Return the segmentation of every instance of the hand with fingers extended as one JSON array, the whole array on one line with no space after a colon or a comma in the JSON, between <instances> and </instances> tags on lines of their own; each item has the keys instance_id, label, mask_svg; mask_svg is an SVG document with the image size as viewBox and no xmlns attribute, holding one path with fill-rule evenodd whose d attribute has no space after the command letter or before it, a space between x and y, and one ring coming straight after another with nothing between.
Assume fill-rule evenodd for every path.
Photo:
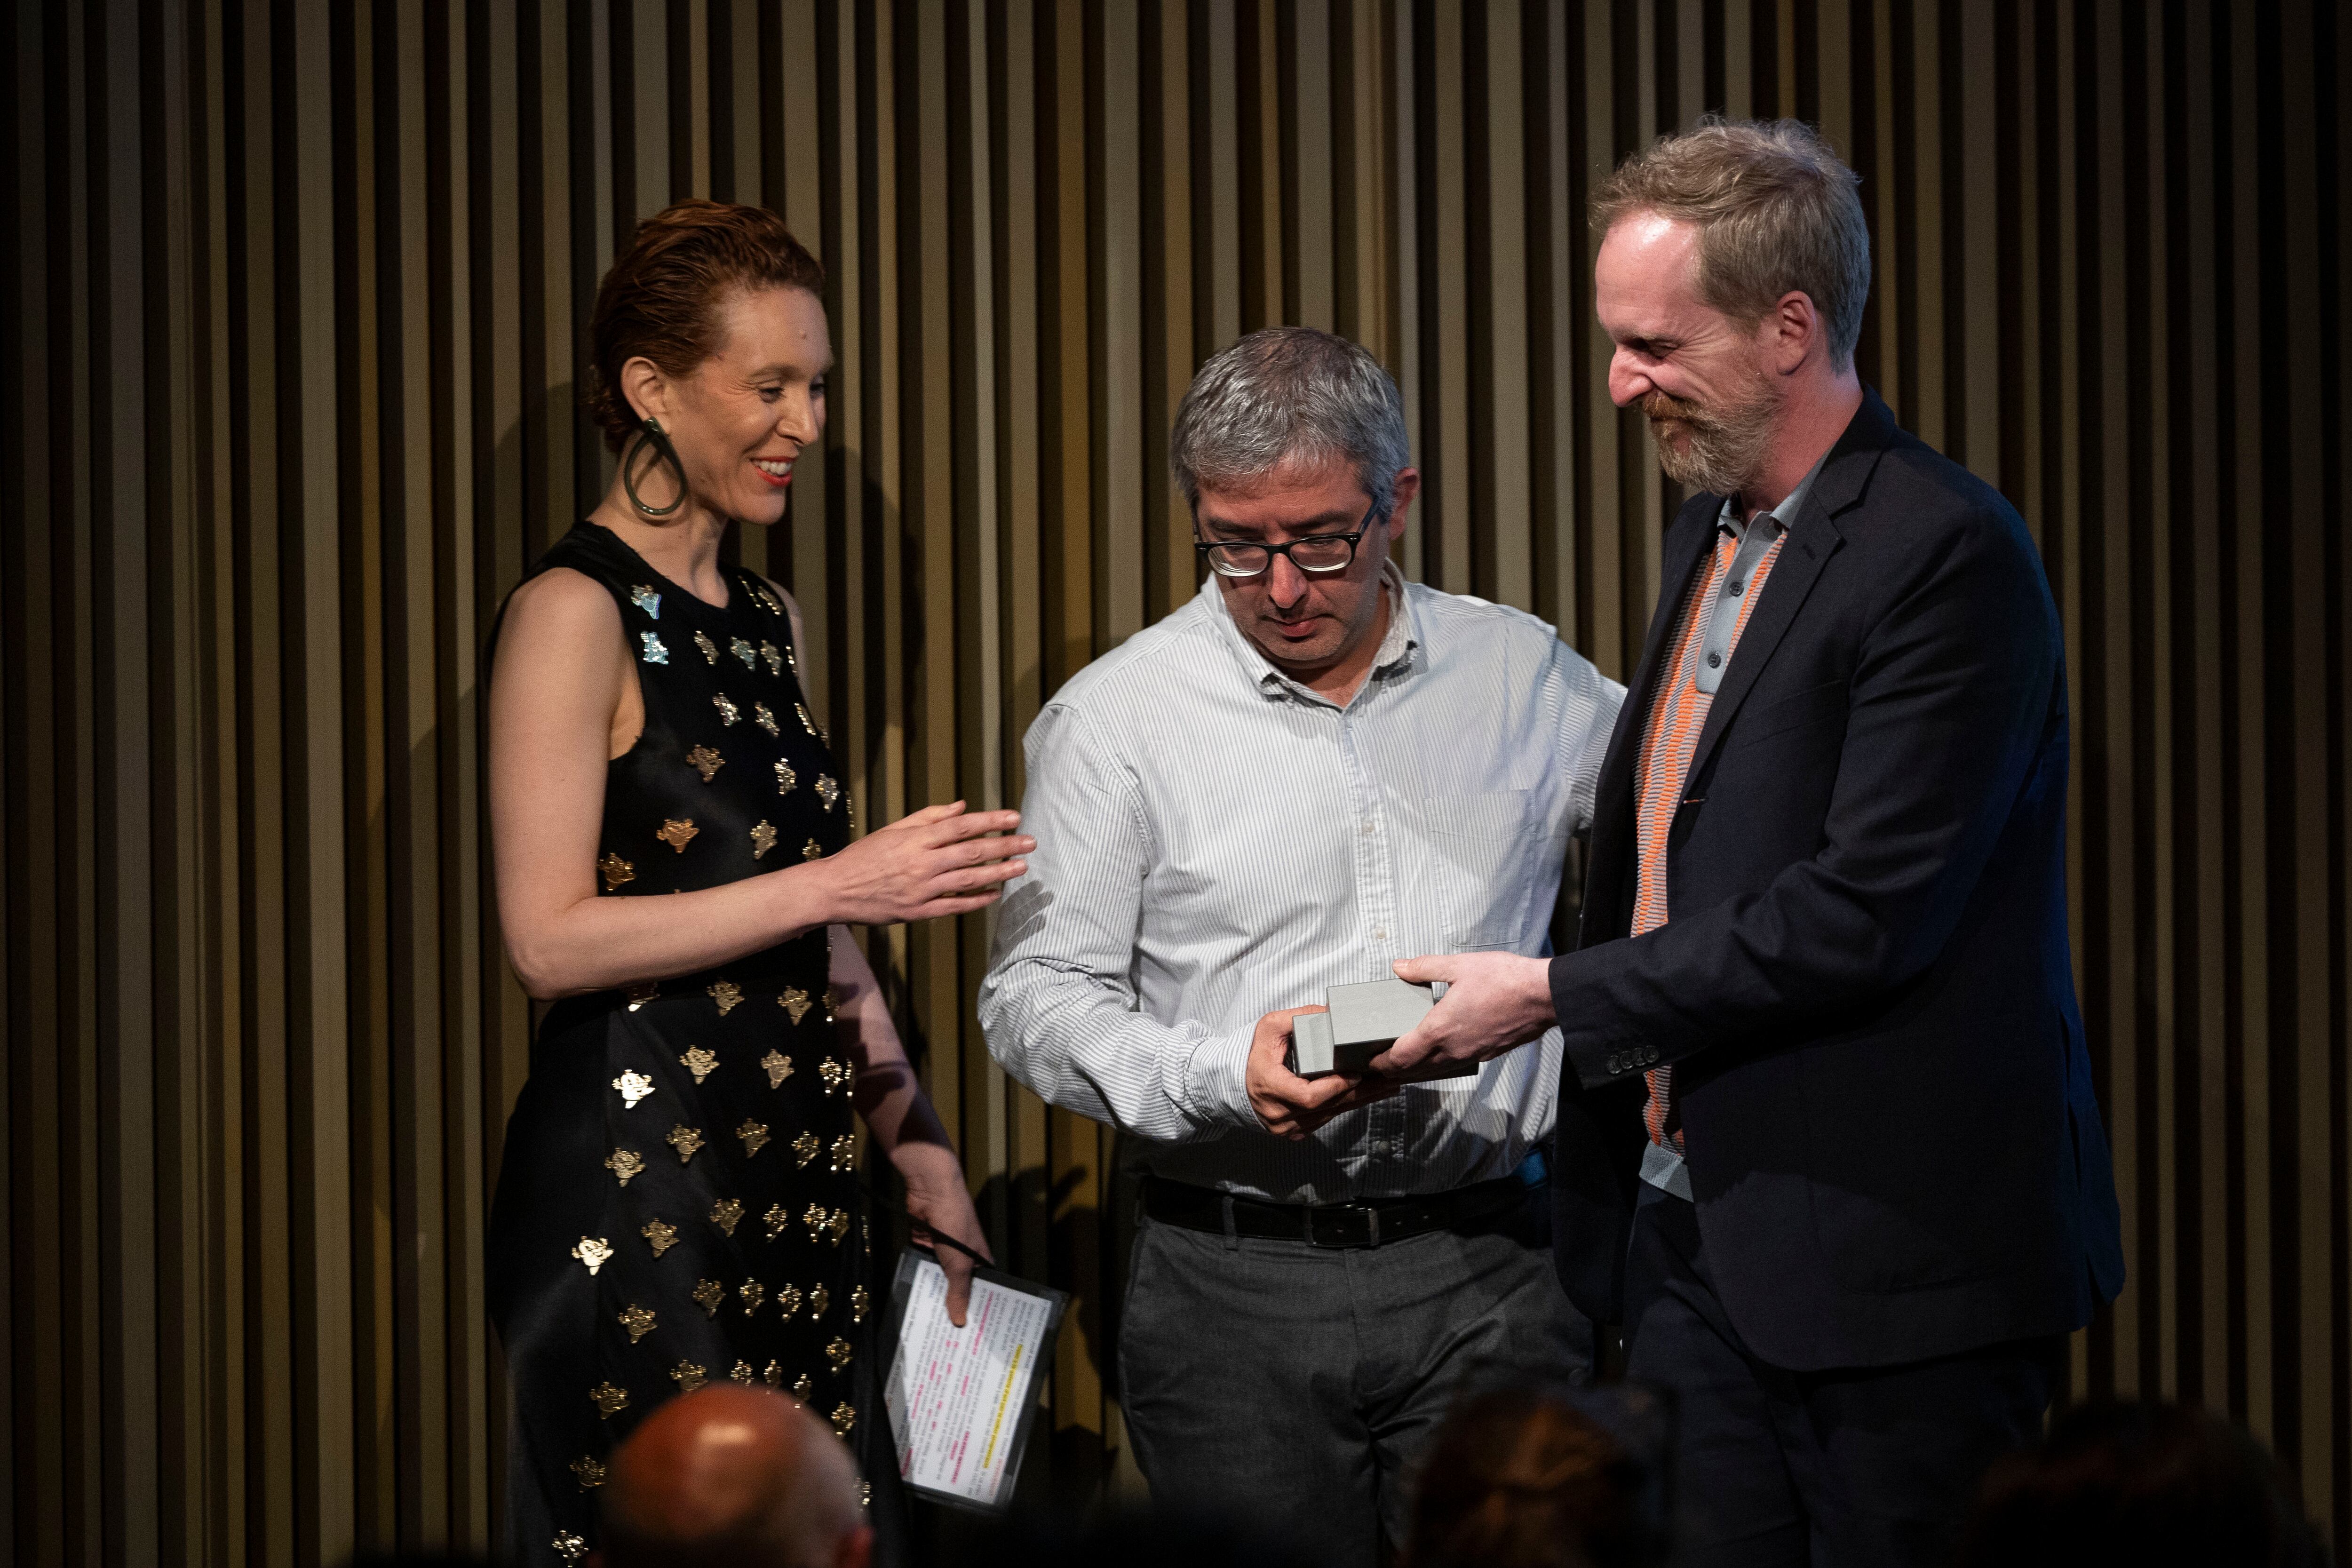
<instances>
[{"instance_id":1,"label":"hand with fingers extended","mask_svg":"<svg viewBox=\"0 0 2352 1568\"><path fill-rule=\"evenodd\" d=\"M1017 811L969 812L961 801L923 808L862 837L812 867L831 882L829 921L851 924L885 924L965 914L986 908L999 900L1003 885L1028 869L1021 857L1035 848L1035 839L1013 834L1021 818Z\"/></svg>"},{"instance_id":2,"label":"hand with fingers extended","mask_svg":"<svg viewBox=\"0 0 2352 1568\"><path fill-rule=\"evenodd\" d=\"M1445 1063L1483 1062L1540 1037L1557 1019L1549 986L1548 961L1503 952L1481 952L1407 959L1391 966L1398 977L1415 984L1445 983L1447 990L1415 1026L1371 1061L1374 1072L1397 1075L1429 1071Z\"/></svg>"},{"instance_id":3,"label":"hand with fingers extended","mask_svg":"<svg viewBox=\"0 0 2352 1568\"><path fill-rule=\"evenodd\" d=\"M1245 1081L1250 1106L1268 1131L1293 1141L1303 1140L1326 1122L1346 1111L1397 1094L1401 1086L1374 1075L1332 1074L1311 1079L1299 1077L1285 1064L1292 1032L1292 1020L1302 1015L1325 1012L1323 1005L1310 1005L1268 1013L1256 1025L1248 1057Z\"/></svg>"}]
</instances>

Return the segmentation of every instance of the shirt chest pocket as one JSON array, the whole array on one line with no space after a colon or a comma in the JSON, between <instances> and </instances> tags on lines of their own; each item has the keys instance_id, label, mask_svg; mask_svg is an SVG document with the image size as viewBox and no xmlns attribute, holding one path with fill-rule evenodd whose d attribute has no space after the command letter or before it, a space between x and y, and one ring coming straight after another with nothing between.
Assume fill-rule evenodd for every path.
<instances>
[{"instance_id":1,"label":"shirt chest pocket","mask_svg":"<svg viewBox=\"0 0 2352 1568\"><path fill-rule=\"evenodd\" d=\"M1536 884L1538 863L1547 850L1531 818L1532 791L1520 790L1433 795L1423 801L1428 888L1405 890L1408 901L1419 894L1428 900L1423 914L1436 926L1444 952L1517 949L1527 934L1530 889Z\"/></svg>"}]
</instances>

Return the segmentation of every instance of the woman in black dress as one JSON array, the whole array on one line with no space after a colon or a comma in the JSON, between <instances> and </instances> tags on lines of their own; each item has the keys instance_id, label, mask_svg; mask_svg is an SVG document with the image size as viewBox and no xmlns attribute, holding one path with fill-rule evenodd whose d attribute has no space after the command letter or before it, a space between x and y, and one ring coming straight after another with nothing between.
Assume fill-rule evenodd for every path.
<instances>
[{"instance_id":1,"label":"woman in black dress","mask_svg":"<svg viewBox=\"0 0 2352 1568\"><path fill-rule=\"evenodd\" d=\"M575 1561L596 1542L594 1496L610 1449L662 1398L729 1376L793 1393L859 1448L871 1480L896 1481L869 1342L879 1286L870 1276L852 1109L904 1180L917 1226L980 1247L980 1228L955 1152L914 1078L866 962L844 928L976 911L1024 868L1015 814L934 805L853 842L851 804L802 682L800 616L781 587L719 560L730 521L767 527L783 517L793 463L821 442L830 350L817 265L772 213L693 201L648 219L602 285L592 326L592 406L623 463L612 490L514 592L500 620L490 699L490 790L499 911L509 955L531 996L551 1002L509 1130L490 1226L489 1291L513 1389L509 1540L521 1563ZM970 1260L943 1248L959 1316Z\"/></svg>"}]
</instances>

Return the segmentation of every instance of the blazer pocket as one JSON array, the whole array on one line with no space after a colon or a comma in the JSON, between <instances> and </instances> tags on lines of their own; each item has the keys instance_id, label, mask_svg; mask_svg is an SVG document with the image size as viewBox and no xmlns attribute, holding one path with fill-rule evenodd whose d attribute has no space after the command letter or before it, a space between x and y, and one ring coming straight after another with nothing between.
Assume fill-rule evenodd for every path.
<instances>
[{"instance_id":1,"label":"blazer pocket","mask_svg":"<svg viewBox=\"0 0 2352 1568\"><path fill-rule=\"evenodd\" d=\"M1835 721L1842 723L1849 710L1850 682L1841 679L1805 689L1758 709L1745 710L1736 717L1725 750L1736 750L1799 730Z\"/></svg>"}]
</instances>

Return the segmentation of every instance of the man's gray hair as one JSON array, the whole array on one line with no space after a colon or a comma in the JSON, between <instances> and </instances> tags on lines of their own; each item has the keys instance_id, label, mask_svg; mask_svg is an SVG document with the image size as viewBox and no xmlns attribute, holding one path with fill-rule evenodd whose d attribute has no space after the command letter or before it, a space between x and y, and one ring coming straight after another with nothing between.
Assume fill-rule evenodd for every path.
<instances>
[{"instance_id":1,"label":"man's gray hair","mask_svg":"<svg viewBox=\"0 0 2352 1568\"><path fill-rule=\"evenodd\" d=\"M1395 383L1372 355L1360 346L1328 332L1299 327L1276 327L1251 332L1203 363L1177 409L1170 439L1170 467L1189 507L1197 507L1202 489L1251 485L1290 459L1312 463L1335 458L1348 461L1381 519L1394 507L1394 478L1411 460L1402 402Z\"/></svg>"},{"instance_id":2,"label":"man's gray hair","mask_svg":"<svg viewBox=\"0 0 2352 1568\"><path fill-rule=\"evenodd\" d=\"M1697 288L1702 301L1738 320L1756 322L1790 291L1805 292L1822 316L1834 370L1849 368L1859 336L1871 280L1870 237L1857 192L1859 178L1811 128L1797 121L1730 121L1709 115L1688 132L1665 135L1625 160L1592 194L1591 224L1601 234L1636 212L1651 211L1697 228Z\"/></svg>"}]
</instances>

